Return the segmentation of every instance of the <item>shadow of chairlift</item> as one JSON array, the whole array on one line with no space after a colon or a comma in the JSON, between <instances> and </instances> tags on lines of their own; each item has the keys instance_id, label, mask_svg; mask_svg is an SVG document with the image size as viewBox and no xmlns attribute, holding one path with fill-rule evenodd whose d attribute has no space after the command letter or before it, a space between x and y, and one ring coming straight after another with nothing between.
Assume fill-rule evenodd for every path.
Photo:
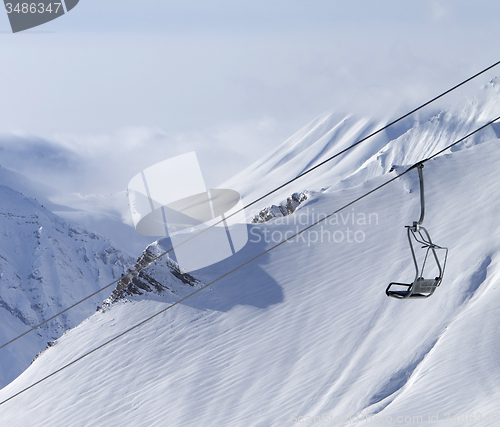
<instances>
[{"instance_id":1,"label":"shadow of chairlift","mask_svg":"<svg viewBox=\"0 0 500 427\"><path fill-rule=\"evenodd\" d=\"M413 222L413 226L405 226L416 272L414 281L410 284L394 282L390 283L386 290L387 296L399 299L416 298L428 298L434 293L437 287L441 284L445 270L448 253L448 249L437 245L433 243L428 232L422 225L425 213L424 185L422 169L424 165L421 163L415 166L418 168L420 187L421 213L419 221ZM432 279L424 279L424 271L430 252L436 264L438 272L438 276ZM413 241L417 244L422 244L421 248L426 250L424 260L420 269L417 259ZM437 250L445 250L444 262L442 267L437 254ZM390 288L396 287L395 291Z\"/></svg>"}]
</instances>

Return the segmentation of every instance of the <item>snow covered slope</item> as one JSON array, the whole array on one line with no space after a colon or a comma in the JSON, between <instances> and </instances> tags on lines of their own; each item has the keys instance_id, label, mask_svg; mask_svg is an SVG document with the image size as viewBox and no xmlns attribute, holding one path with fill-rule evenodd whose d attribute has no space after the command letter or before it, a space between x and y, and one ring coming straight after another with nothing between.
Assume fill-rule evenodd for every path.
<instances>
[{"instance_id":1,"label":"snow covered slope","mask_svg":"<svg viewBox=\"0 0 500 427\"><path fill-rule=\"evenodd\" d=\"M85 195L79 194L75 194L60 196L52 196L50 200L58 204L51 211L68 221L80 224L86 228L94 231L105 236L110 240L115 247L135 258L139 256L147 245L151 243L154 238L140 235L136 233L130 213L130 208L128 204L128 196L125 190L124 191L112 194L89 194Z\"/></svg>"},{"instance_id":2,"label":"snow covered slope","mask_svg":"<svg viewBox=\"0 0 500 427\"><path fill-rule=\"evenodd\" d=\"M0 186L0 318L0 343L4 343L120 277L125 267L133 263L131 259L112 246L108 240L77 225L66 222L43 207L35 200L27 198L7 186ZM6 348L0 350L0 385L4 386L25 370L37 353L45 348L48 341L56 339L66 330L75 326L94 312L104 297L110 294L111 288L106 294L98 295Z\"/></svg>"},{"instance_id":3,"label":"snow covered slope","mask_svg":"<svg viewBox=\"0 0 500 427\"><path fill-rule=\"evenodd\" d=\"M128 205L128 197L125 190L114 194L92 194L88 195L76 194L63 195L57 190L30 179L21 173L10 170L0 165L0 184L8 187L36 200L50 211L70 222L77 223L88 229L105 236L119 250L135 258L139 256L147 245L151 243L152 238L139 235L135 230L130 214L130 209Z\"/></svg>"},{"instance_id":4,"label":"snow covered slope","mask_svg":"<svg viewBox=\"0 0 500 427\"><path fill-rule=\"evenodd\" d=\"M434 111L427 108L392 126L385 131L370 139L318 169L315 173L302 178L294 183L292 187L286 187L252 208L251 216L255 215L263 208L286 199L293 191L298 192L310 189L331 188L347 188L388 172L394 164L399 165L411 164L436 152L500 115L500 77L496 77L481 89L475 98L465 99L446 111ZM333 112L326 113L310 123L270 153L225 183L222 187L238 190L243 196L247 204L271 190L276 186L294 178L301 173L325 160L396 119L381 112L378 119L359 117L353 114L342 115ZM477 134L456 150L500 137L500 122Z\"/></svg>"},{"instance_id":5,"label":"snow covered slope","mask_svg":"<svg viewBox=\"0 0 500 427\"><path fill-rule=\"evenodd\" d=\"M344 426L370 424L453 425L466 418L468 425L499 425L500 380L498 315L499 309L500 244L498 170L500 163L500 143L493 127L457 150L426 163L425 169L427 211L424 223L436 243L451 249L443 284L429 300L401 301L387 298L384 291L389 281L409 281L415 276L404 228L420 215L417 172L408 174L300 237L274 250L13 399L0 406L0 419L8 426L203 426L272 426L322 424ZM386 135L354 151L323 173L306 179L266 203L280 202L292 193L307 190L308 198L293 214L248 227L250 239L245 248L232 257L196 273L205 284L268 249L281 240L394 176L392 165L409 165L490 119L498 107L498 83L492 82L483 100L466 104L472 109L460 116L460 107L433 120L413 125L395 135ZM197 287L176 282L167 291L131 295L98 312L56 341L16 380L0 391L0 402L173 303ZM348 127L337 121L339 136L330 143L328 118L321 118L275 152L234 181L247 198L285 181L349 141L340 135L354 138L367 131L367 121ZM163 284L167 278L160 266L149 266L146 272Z\"/></svg>"}]
</instances>

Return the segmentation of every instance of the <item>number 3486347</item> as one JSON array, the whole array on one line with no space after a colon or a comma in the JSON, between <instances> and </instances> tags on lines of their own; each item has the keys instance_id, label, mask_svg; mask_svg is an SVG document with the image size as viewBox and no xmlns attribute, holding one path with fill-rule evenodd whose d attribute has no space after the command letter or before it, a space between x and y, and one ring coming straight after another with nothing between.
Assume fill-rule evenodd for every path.
<instances>
[{"instance_id":1,"label":"number 3486347","mask_svg":"<svg viewBox=\"0 0 500 427\"><path fill-rule=\"evenodd\" d=\"M63 3L50 3L46 4L42 3L23 3L19 2L17 3L6 3L5 5L8 13L25 13L23 14L32 13L53 13L58 14L59 10Z\"/></svg>"}]
</instances>

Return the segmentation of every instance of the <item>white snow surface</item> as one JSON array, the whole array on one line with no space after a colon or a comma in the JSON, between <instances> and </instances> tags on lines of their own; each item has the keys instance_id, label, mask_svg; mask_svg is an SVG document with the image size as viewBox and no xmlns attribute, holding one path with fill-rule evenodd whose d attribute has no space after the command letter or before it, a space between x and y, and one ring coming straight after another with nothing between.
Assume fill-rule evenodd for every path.
<instances>
[{"instance_id":1,"label":"white snow surface","mask_svg":"<svg viewBox=\"0 0 500 427\"><path fill-rule=\"evenodd\" d=\"M89 194L85 195L79 194L74 194L63 196L53 196L49 199L54 203L58 203L52 211L57 215L69 221L77 223L95 232L106 236L117 248L135 258L139 256L147 245L151 243L154 239L153 237L143 236L136 232L133 224L128 203L128 196L125 190L121 192L113 194Z\"/></svg>"},{"instance_id":2,"label":"white snow surface","mask_svg":"<svg viewBox=\"0 0 500 427\"><path fill-rule=\"evenodd\" d=\"M142 236L135 232L128 204L128 197L125 190L114 194L71 194L61 195L59 190L53 188L34 181L22 174L0 165L0 184L8 187L21 193L25 196L35 199L50 211L69 222L79 224L89 230L106 236L116 248L128 255L137 258L148 244L152 241L151 237Z\"/></svg>"},{"instance_id":3,"label":"white snow surface","mask_svg":"<svg viewBox=\"0 0 500 427\"><path fill-rule=\"evenodd\" d=\"M498 328L500 263L500 193L498 189L500 141L493 126L454 150L425 164L426 208L425 225L436 243L450 249L444 281L430 299L401 301L388 298L384 291L390 281L411 281L414 272L404 226L419 218L418 174L414 170L322 224L252 262L190 298L0 406L1 423L10 426L240 426L329 425L344 426L377 424L446 426L460 424L464 413L469 425L497 426L500 422L500 333ZM320 173L306 177L267 202L268 206L305 189L310 197L292 215L249 226L250 240L245 248L232 257L196 273L206 283L272 247L282 236L288 236L395 176L395 171L431 154L499 114L498 82L492 81L481 100L467 102L428 121L415 122L391 136L386 133L340 158ZM123 300L95 314L57 340L21 376L0 391L1 402L178 300L180 296L167 292L162 295L151 293ZM365 120L340 120L329 114L318 119L227 185L250 199L310 167L376 126Z\"/></svg>"},{"instance_id":4,"label":"white snow surface","mask_svg":"<svg viewBox=\"0 0 500 427\"><path fill-rule=\"evenodd\" d=\"M428 107L399 122L319 168L312 174L295 182L292 187L287 186L252 207L248 212L248 216L256 215L261 209L285 199L294 191L298 192L311 189L346 188L388 172L395 165L409 165L431 155L500 115L500 78L496 77L481 89L474 98L467 98L445 111L435 111ZM222 187L235 189L241 193L246 204L250 202L348 147L396 119L396 117L385 117L381 111L378 118L359 117L354 114L341 114L337 112L327 112L307 125L270 153L222 185ZM500 123L495 123L453 149L458 150L496 138L500 138Z\"/></svg>"},{"instance_id":5,"label":"white snow surface","mask_svg":"<svg viewBox=\"0 0 500 427\"><path fill-rule=\"evenodd\" d=\"M120 277L124 270L133 260L119 251L104 237L91 232L76 224L67 222L47 210L34 199L28 198L8 187L0 185L0 320L0 343L3 344ZM103 299L111 293L111 287L107 291L93 297L32 333L0 350L0 385L4 386L26 369L37 354L47 346L47 342L58 338L64 331L77 325L94 312Z\"/></svg>"}]
</instances>

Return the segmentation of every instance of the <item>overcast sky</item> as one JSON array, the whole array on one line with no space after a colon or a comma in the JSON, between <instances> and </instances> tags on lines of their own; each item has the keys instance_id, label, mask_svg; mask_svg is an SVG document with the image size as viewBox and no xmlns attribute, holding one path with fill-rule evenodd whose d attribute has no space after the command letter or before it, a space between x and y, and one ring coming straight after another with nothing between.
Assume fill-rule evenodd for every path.
<instances>
[{"instance_id":1,"label":"overcast sky","mask_svg":"<svg viewBox=\"0 0 500 427\"><path fill-rule=\"evenodd\" d=\"M196 150L208 185L214 187L263 155L327 109L356 111L372 116L394 107L402 113L500 59L499 0L244 0L80 0L79 5L65 16L27 32L11 34L6 12L0 15L0 148L0 163L71 192L102 193L126 189L129 179L143 168L183 152ZM500 72L500 68L472 83L458 95L470 94Z\"/></svg>"}]
</instances>

